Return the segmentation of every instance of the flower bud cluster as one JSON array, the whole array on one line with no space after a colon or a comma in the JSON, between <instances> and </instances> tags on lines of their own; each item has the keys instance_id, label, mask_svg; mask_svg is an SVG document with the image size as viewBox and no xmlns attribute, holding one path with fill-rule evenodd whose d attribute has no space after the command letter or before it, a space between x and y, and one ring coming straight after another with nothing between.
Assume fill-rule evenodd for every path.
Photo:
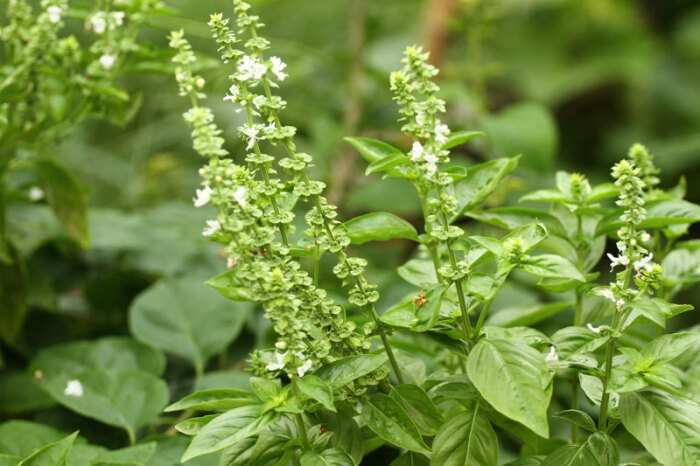
<instances>
[{"instance_id":1,"label":"flower bud cluster","mask_svg":"<svg viewBox=\"0 0 700 466\"><path fill-rule=\"evenodd\" d=\"M86 45L72 35L60 35L69 17L69 0L41 0L35 8L26 0L13 0L8 3L5 17L0 18L0 40L7 45L5 60L0 71L6 85L11 85L25 98L13 100L9 105L0 107L0 120L7 121L0 130L0 139L5 132L17 133L20 140L31 140L32 144L42 144L62 137L75 122L89 115L105 115L113 109L123 111L125 96L123 91L114 85L113 80L124 57L140 47L135 40L135 34L148 15L161 8L161 3L154 0L127 2L102 1L100 9L87 13L86 29L92 33ZM21 137L22 131L31 132L31 137ZM76 10L84 9L85 5L77 4ZM78 15L73 11L71 18Z\"/></svg>"},{"instance_id":2,"label":"flower bud cluster","mask_svg":"<svg viewBox=\"0 0 700 466\"><path fill-rule=\"evenodd\" d=\"M280 65L271 60L264 61L257 53L266 46L264 41L253 41L254 53L247 55L232 48L237 42L236 34L228 28L228 20L219 15L212 15L210 25L223 59L235 67L236 71L231 77L232 84L226 99L239 104L246 113L248 123L239 128L239 133L246 143L245 166L237 165L228 155L210 109L198 106L198 100L205 97L198 84L201 77L192 74L191 65L194 59L189 45L180 32L171 34L171 46L179 50L173 60L176 64L176 77L181 93L190 96L194 105L185 115L185 119L192 129L193 144L196 151L209 160L200 171L204 187L196 191L195 206L212 205L219 213L204 233L225 246L230 272L250 300L261 304L279 338L275 352L256 352L253 356L253 367L261 373L285 373L291 376L302 376L339 357L368 351L370 343L354 323L346 320L342 308L326 295L325 290L315 287L312 278L290 254L285 232L291 231L290 224L294 217L291 207L282 208L282 200L302 194L288 192L272 167L273 157L260 152L260 143L265 139L280 140L279 127L255 122L252 118L262 112L269 116L273 106L261 104L252 90L262 82L269 86L268 73L279 78ZM311 160L305 153L294 158L294 166L308 166ZM257 19L239 20L238 24L258 24ZM313 183L307 183L306 188L315 193L319 187ZM266 98L268 102L283 106L281 99ZM237 9L244 12L247 8L242 2L236 2ZM356 274L358 263L351 272Z\"/></svg>"}]
</instances>

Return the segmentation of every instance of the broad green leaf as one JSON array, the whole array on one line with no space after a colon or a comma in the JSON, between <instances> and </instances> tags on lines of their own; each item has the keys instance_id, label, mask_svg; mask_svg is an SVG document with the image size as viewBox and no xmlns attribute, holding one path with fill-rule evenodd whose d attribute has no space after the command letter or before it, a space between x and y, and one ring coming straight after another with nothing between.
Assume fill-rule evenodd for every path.
<instances>
[{"instance_id":1,"label":"broad green leaf","mask_svg":"<svg viewBox=\"0 0 700 466\"><path fill-rule=\"evenodd\" d=\"M364 447L363 434L354 418L343 413L333 413L326 410L321 410L317 412L318 419L325 427L327 431L333 433L328 444L333 447L341 448L350 454L353 458L356 464L360 464L364 454Z\"/></svg>"},{"instance_id":2,"label":"broad green leaf","mask_svg":"<svg viewBox=\"0 0 700 466\"><path fill-rule=\"evenodd\" d=\"M220 466L242 466L251 464L258 465L286 465L289 460L284 458L292 452L285 451L285 447L290 441L288 436L274 434L268 431L262 432L258 437L249 437L238 442L224 451L218 464Z\"/></svg>"},{"instance_id":3,"label":"broad green leaf","mask_svg":"<svg viewBox=\"0 0 700 466\"><path fill-rule=\"evenodd\" d=\"M260 400L253 394L247 391L232 389L211 389L196 392L183 398L177 402L170 405L163 410L167 412L186 410L210 411L221 410L227 410L241 406L260 403Z\"/></svg>"},{"instance_id":4,"label":"broad green leaf","mask_svg":"<svg viewBox=\"0 0 700 466\"><path fill-rule=\"evenodd\" d=\"M632 310L625 324L625 328L631 325L640 316L644 317L658 325L665 328L665 322L667 317L668 305L665 301L657 298L653 298L651 299L636 299L629 304Z\"/></svg>"},{"instance_id":5,"label":"broad green leaf","mask_svg":"<svg viewBox=\"0 0 700 466\"><path fill-rule=\"evenodd\" d=\"M506 244L507 242L518 241L520 244L520 250L525 253L531 251L547 237L547 231L544 225L540 223L533 223L533 224L517 227L501 239L501 243Z\"/></svg>"},{"instance_id":6,"label":"broad green leaf","mask_svg":"<svg viewBox=\"0 0 700 466\"><path fill-rule=\"evenodd\" d=\"M162 373L165 365L165 360L162 354L150 346L127 337L107 337L96 340L88 341L76 341L49 347L39 352L30 365L30 372L40 371L45 379L60 375L77 375L85 370L93 368L105 368L111 371L134 371L139 370L158 375Z\"/></svg>"},{"instance_id":7,"label":"broad green leaf","mask_svg":"<svg viewBox=\"0 0 700 466\"><path fill-rule=\"evenodd\" d=\"M560 256L552 254L543 254L532 256L525 256L521 258L519 267L522 271L536 275L545 278L557 278L577 280L581 282L585 282L585 278L581 273L571 262Z\"/></svg>"},{"instance_id":8,"label":"broad green leaf","mask_svg":"<svg viewBox=\"0 0 700 466\"><path fill-rule=\"evenodd\" d=\"M373 173L391 170L393 167L405 164L410 162L410 158L402 153L395 153L387 156L381 159L379 159L369 164L365 172L365 175L369 175Z\"/></svg>"},{"instance_id":9,"label":"broad green leaf","mask_svg":"<svg viewBox=\"0 0 700 466\"><path fill-rule=\"evenodd\" d=\"M429 290L426 294L424 303L417 308L416 312L417 322L414 328L415 331L419 332L423 332L431 329L436 323L440 314L440 310L443 302L443 297L449 286L439 286L439 287Z\"/></svg>"},{"instance_id":10,"label":"broad green leaf","mask_svg":"<svg viewBox=\"0 0 700 466\"><path fill-rule=\"evenodd\" d=\"M570 409L555 413L553 416L554 417L566 420L574 425L578 426L591 432L596 432L597 430L596 426L593 420L590 415L582 411L574 409Z\"/></svg>"},{"instance_id":11,"label":"broad green leaf","mask_svg":"<svg viewBox=\"0 0 700 466\"><path fill-rule=\"evenodd\" d=\"M108 466L124 464L150 464L150 460L156 452L156 442L150 442L102 453L93 458L90 464L97 466Z\"/></svg>"},{"instance_id":12,"label":"broad green leaf","mask_svg":"<svg viewBox=\"0 0 700 466\"><path fill-rule=\"evenodd\" d=\"M251 377L249 382L253 391L257 396L259 398L264 401L270 401L277 397L280 393L282 391L281 380L276 378L272 379L261 377Z\"/></svg>"},{"instance_id":13,"label":"broad green leaf","mask_svg":"<svg viewBox=\"0 0 700 466\"><path fill-rule=\"evenodd\" d=\"M494 466L498 465L498 440L490 423L479 411L478 402L475 407L459 413L448 420L436 434L433 444L433 452L431 465L440 466L462 466L467 465Z\"/></svg>"},{"instance_id":14,"label":"broad green leaf","mask_svg":"<svg viewBox=\"0 0 700 466\"><path fill-rule=\"evenodd\" d=\"M548 455L542 464L544 466L609 466L619 464L619 453L618 448L614 440L604 433L600 432L596 432L580 443L564 445Z\"/></svg>"},{"instance_id":15,"label":"broad green leaf","mask_svg":"<svg viewBox=\"0 0 700 466\"><path fill-rule=\"evenodd\" d=\"M310 398L319 402L330 411L335 412L336 410L333 400L333 394L330 386L320 378L314 375L307 375L303 377L295 379L296 385L300 392Z\"/></svg>"},{"instance_id":16,"label":"broad green leaf","mask_svg":"<svg viewBox=\"0 0 700 466\"><path fill-rule=\"evenodd\" d=\"M416 240L418 237L415 228L408 222L393 214L386 212L374 212L354 218L343 224L344 225L353 244L363 244L370 241L384 241L392 239L401 238Z\"/></svg>"},{"instance_id":17,"label":"broad green leaf","mask_svg":"<svg viewBox=\"0 0 700 466\"><path fill-rule=\"evenodd\" d=\"M594 186L591 191L586 200L590 204L602 199L613 197L618 197L620 192L620 188L616 186L612 183L602 183L602 184Z\"/></svg>"},{"instance_id":18,"label":"broad green leaf","mask_svg":"<svg viewBox=\"0 0 700 466\"><path fill-rule=\"evenodd\" d=\"M404 154L401 150L381 141L363 137L347 137L343 139L352 145L356 149L357 149L365 160L371 163L397 153Z\"/></svg>"},{"instance_id":19,"label":"broad green leaf","mask_svg":"<svg viewBox=\"0 0 700 466\"><path fill-rule=\"evenodd\" d=\"M55 159L47 157L40 157L33 162L33 166L42 181L42 185L48 203L61 223L71 235L84 247L88 247L90 243L86 213L87 209L85 197L82 188L72 173L58 163Z\"/></svg>"},{"instance_id":20,"label":"broad green leaf","mask_svg":"<svg viewBox=\"0 0 700 466\"><path fill-rule=\"evenodd\" d=\"M418 318L416 315L416 306L410 299L397 305L389 309L381 315L380 320L384 323L390 326L409 329L414 327L418 322Z\"/></svg>"},{"instance_id":21,"label":"broad green leaf","mask_svg":"<svg viewBox=\"0 0 700 466\"><path fill-rule=\"evenodd\" d=\"M425 444L417 427L408 414L397 401L381 393L377 393L363 407L361 415L364 422L375 434L401 448L422 453L426 453L430 450Z\"/></svg>"},{"instance_id":22,"label":"broad green leaf","mask_svg":"<svg viewBox=\"0 0 700 466\"><path fill-rule=\"evenodd\" d=\"M456 132L451 132L446 141L441 148L444 150L448 150L454 147L464 144L474 138L485 135L485 133L478 131L454 131Z\"/></svg>"},{"instance_id":23,"label":"broad green leaf","mask_svg":"<svg viewBox=\"0 0 700 466\"><path fill-rule=\"evenodd\" d=\"M396 269L399 275L399 276L409 283L422 288L428 288L437 284L438 282L433 263L429 260L416 259L412 259Z\"/></svg>"},{"instance_id":24,"label":"broad green leaf","mask_svg":"<svg viewBox=\"0 0 700 466\"><path fill-rule=\"evenodd\" d=\"M549 434L547 419L547 410L551 395L549 370L543 354L525 344L506 340L481 340L471 351L467 363L467 372L471 381L487 402L504 415L524 425L542 437L548 438Z\"/></svg>"},{"instance_id":25,"label":"broad green leaf","mask_svg":"<svg viewBox=\"0 0 700 466\"><path fill-rule=\"evenodd\" d=\"M468 212L478 207L485 202L490 195L496 190L500 182L514 170L518 163L519 156L511 158L503 158L494 160L481 164L469 167L466 172L466 176L453 184L447 190L458 198L458 212L452 219L453 222Z\"/></svg>"},{"instance_id":26,"label":"broad green leaf","mask_svg":"<svg viewBox=\"0 0 700 466\"><path fill-rule=\"evenodd\" d=\"M66 433L57 430L44 424L22 420L11 420L0 424L0 453L22 458L27 457L47 445L58 442L66 437Z\"/></svg>"},{"instance_id":27,"label":"broad green leaf","mask_svg":"<svg viewBox=\"0 0 700 466\"><path fill-rule=\"evenodd\" d=\"M405 452L392 461L389 466L430 466L430 459L424 455L419 453L413 452Z\"/></svg>"},{"instance_id":28,"label":"broad green leaf","mask_svg":"<svg viewBox=\"0 0 700 466\"><path fill-rule=\"evenodd\" d=\"M125 429L131 437L140 428L158 416L168 401L168 388L164 381L149 373L142 371L123 371L96 369L88 369L76 374L61 373L54 376L45 376L41 386L60 404L82 415L99 421L106 424ZM82 395L70 389L77 384L82 388Z\"/></svg>"},{"instance_id":29,"label":"broad green leaf","mask_svg":"<svg viewBox=\"0 0 700 466\"><path fill-rule=\"evenodd\" d=\"M541 172L546 172L552 168L558 144L558 133L555 119L548 108L538 102L519 102L505 108L498 113L488 116L485 121L485 129L491 140L497 153L501 155L508 155L522 152L523 158L521 163L524 167Z\"/></svg>"},{"instance_id":30,"label":"broad green leaf","mask_svg":"<svg viewBox=\"0 0 700 466\"><path fill-rule=\"evenodd\" d=\"M592 403L593 402L596 406L600 406L602 396L603 386L601 380L597 377L581 373L579 373L579 380L581 388ZM619 402L619 395L616 393L612 393L610 399L610 409L616 409Z\"/></svg>"},{"instance_id":31,"label":"broad green leaf","mask_svg":"<svg viewBox=\"0 0 700 466\"><path fill-rule=\"evenodd\" d=\"M676 246L676 248L663 258L662 264L663 268L663 276L665 281L669 281L683 287L700 282L700 248L696 242L686 242Z\"/></svg>"},{"instance_id":32,"label":"broad green leaf","mask_svg":"<svg viewBox=\"0 0 700 466\"><path fill-rule=\"evenodd\" d=\"M233 303L219 296L205 286L189 279L164 280L160 281L137 296L129 310L129 321L131 332L136 338L183 358L192 363L198 374L202 373L209 358L214 355L236 338L249 314L250 305Z\"/></svg>"},{"instance_id":33,"label":"broad green leaf","mask_svg":"<svg viewBox=\"0 0 700 466\"><path fill-rule=\"evenodd\" d=\"M524 308L509 308L500 310L489 315L486 324L504 327L529 326L540 322L559 313L565 309L569 308L574 304L570 302L565 302L561 303L538 304Z\"/></svg>"},{"instance_id":34,"label":"broad green leaf","mask_svg":"<svg viewBox=\"0 0 700 466\"><path fill-rule=\"evenodd\" d=\"M644 206L648 212L638 228L661 228L673 225L686 224L692 224L700 221L700 206L687 201L676 199L666 200L651 201ZM598 226L596 235L608 234L617 231L624 223L619 219L622 209L617 209L609 214Z\"/></svg>"},{"instance_id":35,"label":"broad green leaf","mask_svg":"<svg viewBox=\"0 0 700 466\"><path fill-rule=\"evenodd\" d=\"M331 448L318 453L311 451L307 451L302 454L300 458L300 462L301 466L355 466L354 460L346 452L339 448Z\"/></svg>"},{"instance_id":36,"label":"broad green leaf","mask_svg":"<svg viewBox=\"0 0 700 466\"><path fill-rule=\"evenodd\" d=\"M498 239L482 236L470 236L469 238L477 243L496 257L500 257L504 255L503 244Z\"/></svg>"},{"instance_id":37,"label":"broad green leaf","mask_svg":"<svg viewBox=\"0 0 700 466\"><path fill-rule=\"evenodd\" d=\"M552 189L541 189L526 194L520 198L518 202L574 202L570 197L558 190Z\"/></svg>"},{"instance_id":38,"label":"broad green leaf","mask_svg":"<svg viewBox=\"0 0 700 466\"><path fill-rule=\"evenodd\" d=\"M700 333L687 333L666 334L656 338L642 348L641 355L646 358L652 358L657 364L669 362L689 350L700 345Z\"/></svg>"},{"instance_id":39,"label":"broad green leaf","mask_svg":"<svg viewBox=\"0 0 700 466\"><path fill-rule=\"evenodd\" d=\"M188 419L175 425L175 429L179 432L185 435L192 436L196 435L201 429L213 420L222 414L212 414Z\"/></svg>"},{"instance_id":40,"label":"broad green leaf","mask_svg":"<svg viewBox=\"0 0 700 466\"><path fill-rule=\"evenodd\" d=\"M428 435L434 435L437 430L441 426L443 419L440 413L431 399L419 385L407 384L403 384L398 386L393 387L389 395L393 399L401 405L420 429Z\"/></svg>"},{"instance_id":41,"label":"broad green leaf","mask_svg":"<svg viewBox=\"0 0 700 466\"><path fill-rule=\"evenodd\" d=\"M567 239L567 234L559 219L555 216L547 212L539 210L517 207L499 207L493 209L468 212L467 216L476 220L508 230L536 223L542 223L546 228L549 234L562 237Z\"/></svg>"},{"instance_id":42,"label":"broad green leaf","mask_svg":"<svg viewBox=\"0 0 700 466\"><path fill-rule=\"evenodd\" d=\"M223 388L225 389L232 388L247 391L250 387L249 385L250 373L248 372L232 370L225 370L221 371L216 371L208 372L196 379L193 389L194 391L198 391Z\"/></svg>"},{"instance_id":43,"label":"broad green leaf","mask_svg":"<svg viewBox=\"0 0 700 466\"><path fill-rule=\"evenodd\" d=\"M55 402L43 391L39 388L34 377L25 372L13 371L2 371L0 374L0 412L10 414L16 415L54 406Z\"/></svg>"},{"instance_id":44,"label":"broad green leaf","mask_svg":"<svg viewBox=\"0 0 700 466\"><path fill-rule=\"evenodd\" d=\"M242 284L237 275L239 271L235 268L218 275L206 281L205 284L217 290L221 295L230 300L236 301L247 302L253 301L253 297L248 287Z\"/></svg>"},{"instance_id":45,"label":"broad green leaf","mask_svg":"<svg viewBox=\"0 0 700 466\"><path fill-rule=\"evenodd\" d=\"M556 347L558 351L560 359L567 359L580 354L592 352L604 345L608 341L609 337L597 334L584 327L572 326L563 328L555 332L551 338L552 342Z\"/></svg>"},{"instance_id":46,"label":"broad green leaf","mask_svg":"<svg viewBox=\"0 0 700 466\"><path fill-rule=\"evenodd\" d=\"M548 337L538 330L528 327L514 327L506 328L495 326L484 326L482 333L490 340L506 340L518 343L522 343L531 346L536 346L550 343Z\"/></svg>"},{"instance_id":47,"label":"broad green leaf","mask_svg":"<svg viewBox=\"0 0 700 466\"><path fill-rule=\"evenodd\" d=\"M4 454L0 453L0 466L17 466L22 460L22 458L18 456Z\"/></svg>"},{"instance_id":48,"label":"broad green leaf","mask_svg":"<svg viewBox=\"0 0 700 466\"><path fill-rule=\"evenodd\" d=\"M383 354L362 354L339 359L329 364L323 366L314 374L322 379L334 390L339 388L358 378L368 374L377 369L387 362L387 357Z\"/></svg>"},{"instance_id":49,"label":"broad green leaf","mask_svg":"<svg viewBox=\"0 0 700 466\"><path fill-rule=\"evenodd\" d=\"M18 466L53 466L66 465L69 453L74 442L79 432L74 432L74 433L57 442L53 443L42 448L23 460Z\"/></svg>"},{"instance_id":50,"label":"broad green leaf","mask_svg":"<svg viewBox=\"0 0 700 466\"><path fill-rule=\"evenodd\" d=\"M14 249L10 249L12 263L8 263L0 259L0 338L9 343L14 344L21 333L24 321L28 310L27 303L29 296L29 287L30 285L24 261Z\"/></svg>"},{"instance_id":51,"label":"broad green leaf","mask_svg":"<svg viewBox=\"0 0 700 466\"><path fill-rule=\"evenodd\" d=\"M700 459L700 435L698 435L698 426L700 426L700 404L692 400L675 396L656 389L646 389L640 391L621 395L619 405L619 414L624 426L658 461L666 466L689 465L697 464Z\"/></svg>"},{"instance_id":52,"label":"broad green leaf","mask_svg":"<svg viewBox=\"0 0 700 466\"><path fill-rule=\"evenodd\" d=\"M183 462L195 457L227 448L246 438L254 436L261 432L275 420L278 415L272 412L262 413L262 407L253 405L235 408L217 417L204 426L195 436L182 457Z\"/></svg>"}]
</instances>

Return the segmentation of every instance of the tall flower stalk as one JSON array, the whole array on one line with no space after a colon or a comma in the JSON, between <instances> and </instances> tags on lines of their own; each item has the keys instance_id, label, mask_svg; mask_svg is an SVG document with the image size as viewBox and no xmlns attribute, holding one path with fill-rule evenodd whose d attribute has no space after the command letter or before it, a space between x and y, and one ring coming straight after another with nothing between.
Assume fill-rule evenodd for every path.
<instances>
[{"instance_id":1,"label":"tall flower stalk","mask_svg":"<svg viewBox=\"0 0 700 466\"><path fill-rule=\"evenodd\" d=\"M239 35L248 37L244 45L245 52L234 48L235 39L226 19L219 15L213 15L210 23L224 60L231 61L237 70L231 77L232 83L227 100L240 104L246 112L247 124L239 130L256 153L246 159L260 171L265 181L264 193L269 197L272 212L271 221L275 221L284 241L286 226L294 218L291 211L280 213L275 200L281 192L281 181L268 175L275 172L271 167L274 157L262 153L258 143L263 140L284 147L287 156L278 161L280 166L290 172L294 186L292 195L307 201L312 206L304 218L310 227L305 233L311 237L319 253L329 252L337 257L338 263L333 270L336 276L346 285L350 285L349 296L350 303L360 308L373 319L374 329L379 335L398 381L403 384L403 378L385 331L374 306L379 297L376 285L369 282L364 274L367 261L359 257L351 257L347 250L350 240L337 219L337 207L328 203L322 195L325 186L323 182L311 179L307 171L313 158L305 153L298 152L294 143L295 127L282 125L280 113L286 106L286 102L271 92L288 75L283 71L286 66L278 57L265 58L264 53L269 47L269 41L259 35L258 31L263 25L257 17L248 14L249 5L242 1L234 1ZM262 87L261 94L256 94L254 89Z\"/></svg>"}]
</instances>

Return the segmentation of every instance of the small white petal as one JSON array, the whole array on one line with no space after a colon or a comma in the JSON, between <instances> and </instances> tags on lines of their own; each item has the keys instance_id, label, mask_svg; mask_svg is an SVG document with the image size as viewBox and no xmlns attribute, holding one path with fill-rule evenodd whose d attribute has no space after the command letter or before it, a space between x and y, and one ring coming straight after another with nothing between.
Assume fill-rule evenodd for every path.
<instances>
[{"instance_id":1,"label":"small white petal","mask_svg":"<svg viewBox=\"0 0 700 466\"><path fill-rule=\"evenodd\" d=\"M600 332L600 328L592 326L592 324L588 323L586 327L594 333L599 334Z\"/></svg>"},{"instance_id":2,"label":"small white petal","mask_svg":"<svg viewBox=\"0 0 700 466\"><path fill-rule=\"evenodd\" d=\"M196 189L196 198L193 199L194 205L196 208L201 207L205 205L210 201L211 195L213 191L208 185L203 189Z\"/></svg>"},{"instance_id":3,"label":"small white petal","mask_svg":"<svg viewBox=\"0 0 700 466\"><path fill-rule=\"evenodd\" d=\"M79 380L69 380L63 392L65 396L82 397L83 395L83 386Z\"/></svg>"},{"instance_id":4,"label":"small white petal","mask_svg":"<svg viewBox=\"0 0 700 466\"><path fill-rule=\"evenodd\" d=\"M208 220L206 221L207 227L203 230L202 235L205 236L210 236L214 234L219 231L220 231L221 227L220 223L218 221L214 220Z\"/></svg>"}]
</instances>

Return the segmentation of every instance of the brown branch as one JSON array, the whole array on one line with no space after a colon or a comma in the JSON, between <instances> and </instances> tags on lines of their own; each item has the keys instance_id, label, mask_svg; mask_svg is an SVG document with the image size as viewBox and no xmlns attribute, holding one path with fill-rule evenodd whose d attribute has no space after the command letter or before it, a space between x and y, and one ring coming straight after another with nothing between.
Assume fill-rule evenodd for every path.
<instances>
[{"instance_id":1,"label":"brown branch","mask_svg":"<svg viewBox=\"0 0 700 466\"><path fill-rule=\"evenodd\" d=\"M442 60L444 51L447 45L448 31L447 24L455 9L457 0L426 0L425 4L423 17L425 18L423 25L422 43L426 51L430 52L429 62L438 67Z\"/></svg>"}]
</instances>

